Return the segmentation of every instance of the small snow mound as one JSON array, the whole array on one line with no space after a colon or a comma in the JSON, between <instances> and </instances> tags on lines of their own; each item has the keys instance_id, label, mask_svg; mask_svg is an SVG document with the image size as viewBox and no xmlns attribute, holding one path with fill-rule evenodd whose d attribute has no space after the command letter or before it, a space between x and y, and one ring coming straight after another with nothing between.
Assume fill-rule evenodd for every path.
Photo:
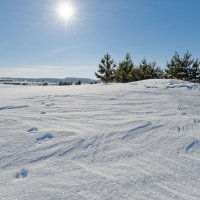
<instances>
[{"instance_id":1,"label":"small snow mound","mask_svg":"<svg viewBox=\"0 0 200 200\"><path fill-rule=\"evenodd\" d=\"M27 131L30 133L37 132L38 130L38 128L34 127L32 128L31 128Z\"/></svg>"},{"instance_id":2,"label":"small snow mound","mask_svg":"<svg viewBox=\"0 0 200 200\"><path fill-rule=\"evenodd\" d=\"M187 145L186 147L186 151L189 152L193 152L199 150L200 150L200 141L196 139L197 140L194 140Z\"/></svg>"},{"instance_id":3,"label":"small snow mound","mask_svg":"<svg viewBox=\"0 0 200 200\"><path fill-rule=\"evenodd\" d=\"M15 177L17 179L22 179L28 176L28 170L23 168L18 172L16 172Z\"/></svg>"},{"instance_id":4,"label":"small snow mound","mask_svg":"<svg viewBox=\"0 0 200 200\"><path fill-rule=\"evenodd\" d=\"M36 138L37 142L47 141L53 138L53 135L50 133L46 133L46 134L40 137Z\"/></svg>"}]
</instances>

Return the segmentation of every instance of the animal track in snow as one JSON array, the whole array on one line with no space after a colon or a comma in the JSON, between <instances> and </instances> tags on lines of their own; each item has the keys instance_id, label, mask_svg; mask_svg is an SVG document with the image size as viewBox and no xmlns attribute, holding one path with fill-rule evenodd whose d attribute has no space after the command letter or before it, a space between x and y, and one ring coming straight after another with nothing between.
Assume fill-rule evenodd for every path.
<instances>
[{"instance_id":1,"label":"animal track in snow","mask_svg":"<svg viewBox=\"0 0 200 200\"><path fill-rule=\"evenodd\" d=\"M28 176L28 170L23 168L18 172L16 172L15 177L17 179L22 179Z\"/></svg>"},{"instance_id":2,"label":"animal track in snow","mask_svg":"<svg viewBox=\"0 0 200 200\"><path fill-rule=\"evenodd\" d=\"M33 133L38 131L38 128L34 127L32 129L31 127L28 131L29 133Z\"/></svg>"},{"instance_id":3,"label":"animal track in snow","mask_svg":"<svg viewBox=\"0 0 200 200\"><path fill-rule=\"evenodd\" d=\"M53 137L53 134L49 133L46 133L46 134L40 137L36 138L36 141L39 143L53 139L54 135Z\"/></svg>"},{"instance_id":4,"label":"animal track in snow","mask_svg":"<svg viewBox=\"0 0 200 200\"><path fill-rule=\"evenodd\" d=\"M56 104L53 103L49 103L51 104L46 104L46 107L54 106Z\"/></svg>"}]
</instances>

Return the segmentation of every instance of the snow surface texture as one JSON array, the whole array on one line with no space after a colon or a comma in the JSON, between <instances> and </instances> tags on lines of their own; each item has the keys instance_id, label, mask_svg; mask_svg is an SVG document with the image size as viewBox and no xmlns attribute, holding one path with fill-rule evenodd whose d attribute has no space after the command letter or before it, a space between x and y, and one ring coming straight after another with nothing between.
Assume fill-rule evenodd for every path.
<instances>
[{"instance_id":1,"label":"snow surface texture","mask_svg":"<svg viewBox=\"0 0 200 200\"><path fill-rule=\"evenodd\" d=\"M54 86L40 87L18 86L0 86L0 200L44 200L48 199L59 200L103 200L147 200L152 199L169 200L200 200L200 85L173 80L149 80L126 84L90 85L60 87Z\"/></svg>"}]
</instances>

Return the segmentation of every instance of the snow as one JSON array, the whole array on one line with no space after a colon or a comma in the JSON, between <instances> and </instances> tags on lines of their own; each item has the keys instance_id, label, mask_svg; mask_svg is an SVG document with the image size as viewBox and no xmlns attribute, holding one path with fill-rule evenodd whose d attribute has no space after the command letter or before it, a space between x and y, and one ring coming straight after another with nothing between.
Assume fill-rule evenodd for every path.
<instances>
[{"instance_id":1,"label":"snow","mask_svg":"<svg viewBox=\"0 0 200 200\"><path fill-rule=\"evenodd\" d=\"M5 200L44 200L48 199L63 200L87 199L92 200L131 200L135 199L140 200L158 199L163 200L196 200L200 199L200 89L200 85L176 80L146 80L124 84L102 84L60 87L56 86L8 86L0 85L0 199Z\"/></svg>"}]
</instances>

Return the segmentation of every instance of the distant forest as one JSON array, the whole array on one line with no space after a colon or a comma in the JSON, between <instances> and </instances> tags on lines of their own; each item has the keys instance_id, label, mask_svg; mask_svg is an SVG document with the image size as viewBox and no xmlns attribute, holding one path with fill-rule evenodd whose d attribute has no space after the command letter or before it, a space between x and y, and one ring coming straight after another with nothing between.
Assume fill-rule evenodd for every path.
<instances>
[{"instance_id":1,"label":"distant forest","mask_svg":"<svg viewBox=\"0 0 200 200\"><path fill-rule=\"evenodd\" d=\"M126 54L125 59L117 64L111 57L111 55L107 53L101 60L98 71L95 74L97 78L106 83L112 82L123 83L136 81L148 79L163 79L167 78L174 79L178 79L198 83L200 83L200 61L197 59L193 59L191 54L189 52L185 53L183 57L178 56L180 55L176 51L172 58L167 64L165 69L160 68L162 67L157 66L156 62L149 62L144 58L138 66L135 65L129 53Z\"/></svg>"}]
</instances>

